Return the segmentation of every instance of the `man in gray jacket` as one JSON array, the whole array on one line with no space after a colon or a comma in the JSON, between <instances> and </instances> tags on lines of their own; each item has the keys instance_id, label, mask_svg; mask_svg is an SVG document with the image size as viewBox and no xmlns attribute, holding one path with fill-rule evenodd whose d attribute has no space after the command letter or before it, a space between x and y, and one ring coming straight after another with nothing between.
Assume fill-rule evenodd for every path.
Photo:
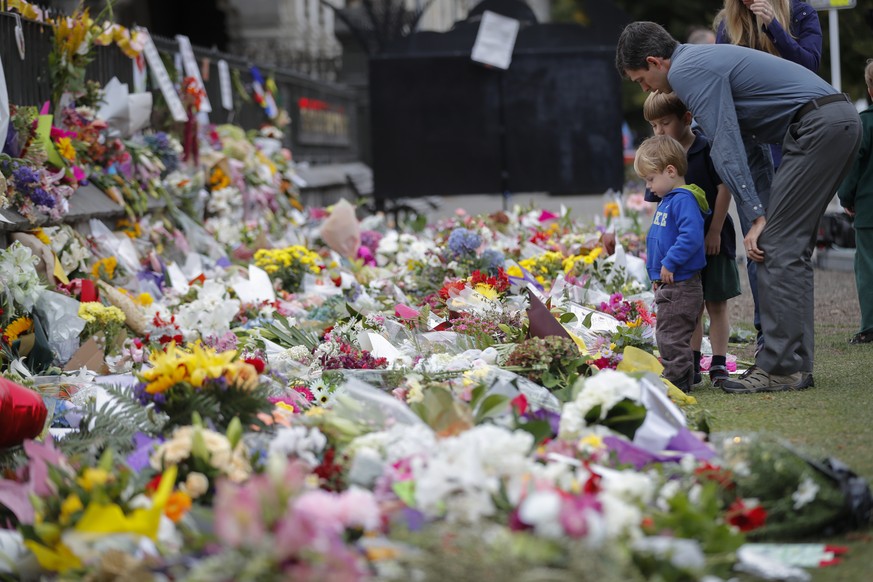
<instances>
[{"instance_id":1,"label":"man in gray jacket","mask_svg":"<svg viewBox=\"0 0 873 582\"><path fill-rule=\"evenodd\" d=\"M656 22L635 22L626 27L619 38L615 62L620 75L640 84L644 91L676 92L711 142L711 156L718 172L733 194L739 210L753 223L744 240L747 255L759 263L758 284L764 346L756 358L756 364L740 380L724 382L723 389L737 394L807 388L813 385L814 319L813 272L810 260L820 219L843 177L847 174L860 142L861 130L859 116L848 97L802 66L760 51L732 45L681 45ZM775 177L764 144L782 143L783 160Z\"/></svg>"}]
</instances>

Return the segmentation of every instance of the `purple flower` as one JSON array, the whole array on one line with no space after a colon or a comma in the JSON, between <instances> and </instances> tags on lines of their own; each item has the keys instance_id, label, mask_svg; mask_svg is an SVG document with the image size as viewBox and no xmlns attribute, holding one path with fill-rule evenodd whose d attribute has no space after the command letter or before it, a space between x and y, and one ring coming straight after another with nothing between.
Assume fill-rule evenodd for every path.
<instances>
[{"instance_id":1,"label":"purple flower","mask_svg":"<svg viewBox=\"0 0 873 582\"><path fill-rule=\"evenodd\" d=\"M28 186L39 182L39 177L36 171L30 167L25 165L20 165L12 171L12 176L13 180L19 189L23 189Z\"/></svg>"},{"instance_id":2,"label":"purple flower","mask_svg":"<svg viewBox=\"0 0 873 582\"><path fill-rule=\"evenodd\" d=\"M361 232L361 245L371 251L375 251L378 247L379 243L383 237L381 233L371 230L366 230Z\"/></svg>"},{"instance_id":3,"label":"purple flower","mask_svg":"<svg viewBox=\"0 0 873 582\"><path fill-rule=\"evenodd\" d=\"M149 466L149 462L150 456L156 444L161 443L163 439L153 438L141 432L137 432L133 438L135 449L127 458L127 464L135 471L139 472Z\"/></svg>"},{"instance_id":4,"label":"purple flower","mask_svg":"<svg viewBox=\"0 0 873 582\"><path fill-rule=\"evenodd\" d=\"M35 205L47 208L54 208L56 203L55 199L41 187L36 187L31 191L30 196Z\"/></svg>"}]
</instances>

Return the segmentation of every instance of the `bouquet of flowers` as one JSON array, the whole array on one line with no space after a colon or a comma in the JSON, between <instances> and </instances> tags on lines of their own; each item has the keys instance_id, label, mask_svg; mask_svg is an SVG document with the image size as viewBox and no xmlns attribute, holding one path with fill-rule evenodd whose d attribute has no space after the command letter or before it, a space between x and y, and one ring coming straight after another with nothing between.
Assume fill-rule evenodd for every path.
<instances>
[{"instance_id":1,"label":"bouquet of flowers","mask_svg":"<svg viewBox=\"0 0 873 582\"><path fill-rule=\"evenodd\" d=\"M253 470L249 460L248 451L242 440L242 426L237 418L231 422L225 435L203 427L199 415L194 414L194 425L179 426L167 440L157 446L150 454L149 461L152 468L158 471L163 471L172 466L178 467L179 482L184 484L180 487L190 500L210 501L214 492L213 483L220 478L225 478L237 483L243 482L251 476Z\"/></svg>"},{"instance_id":2,"label":"bouquet of flowers","mask_svg":"<svg viewBox=\"0 0 873 582\"><path fill-rule=\"evenodd\" d=\"M36 222L43 214L47 215L53 220L58 220L69 211L69 199L75 191L72 187L62 183L66 171L62 169L54 173L45 168L32 166L20 159L11 158L4 154L0 154L0 172L3 176L6 188L0 194L9 205L32 222Z\"/></svg>"},{"instance_id":3,"label":"bouquet of flowers","mask_svg":"<svg viewBox=\"0 0 873 582\"><path fill-rule=\"evenodd\" d=\"M304 275L308 273L319 274L323 269L320 256L301 245L296 245L280 249L259 249L254 256L256 266L262 268L278 282L281 289L289 293L298 291L303 281Z\"/></svg>"},{"instance_id":4,"label":"bouquet of flowers","mask_svg":"<svg viewBox=\"0 0 873 582\"><path fill-rule=\"evenodd\" d=\"M13 514L25 545L36 557L43 569L70 575L82 569L90 560L99 558L101 542L111 537L115 540L115 547L124 547L131 551L138 546L140 537L157 539L160 521L175 482L176 470L172 467L162 475L151 499L143 495L144 490L128 466L114 463L111 450L106 451L96 466L75 466L48 442L43 445L29 440L23 445L30 461L15 481L3 481L4 503Z\"/></svg>"},{"instance_id":5,"label":"bouquet of flowers","mask_svg":"<svg viewBox=\"0 0 873 582\"><path fill-rule=\"evenodd\" d=\"M169 416L168 426L183 426L189 423L193 413L197 412L220 429L226 429L233 418L237 417L244 425L259 424L258 413L267 412L271 409L266 388L260 383L258 371L252 364L237 360L237 351L220 352L194 344L186 351L179 348L172 342L162 351L153 351L150 357L151 367L138 373L139 384L135 386L135 393L143 405L153 403L156 408Z\"/></svg>"},{"instance_id":6,"label":"bouquet of flowers","mask_svg":"<svg viewBox=\"0 0 873 582\"><path fill-rule=\"evenodd\" d=\"M603 370L589 378L581 379L573 386L571 398L563 407L561 419L560 434L562 438L571 438L582 433L584 428L593 425L603 425L632 439L636 431L642 424L646 416L646 410L641 401L642 394L639 382L630 375L611 370Z\"/></svg>"},{"instance_id":7,"label":"bouquet of flowers","mask_svg":"<svg viewBox=\"0 0 873 582\"><path fill-rule=\"evenodd\" d=\"M93 337L98 339L98 344L102 346L106 356L116 346L118 335L123 329L126 319L124 312L116 306L106 306L98 302L86 302L80 304L78 314L86 323L80 337L84 339Z\"/></svg>"},{"instance_id":8,"label":"bouquet of flowers","mask_svg":"<svg viewBox=\"0 0 873 582\"><path fill-rule=\"evenodd\" d=\"M719 434L712 439L720 453L729 477L723 484L723 494L735 510L743 510L747 499L754 499L760 518L753 534L757 538L781 539L826 533L831 534L853 527L868 525L870 519L873 500L867 483L838 461L831 459L816 461L804 456L776 437L763 434Z\"/></svg>"},{"instance_id":9,"label":"bouquet of flowers","mask_svg":"<svg viewBox=\"0 0 873 582\"><path fill-rule=\"evenodd\" d=\"M587 370L586 362L587 358L580 353L578 346L572 339L558 336L548 336L544 338L534 337L526 340L516 346L506 361L506 367L511 370L516 369L522 372L529 379L549 389L559 389L572 386L580 375L584 375Z\"/></svg>"},{"instance_id":10,"label":"bouquet of flowers","mask_svg":"<svg viewBox=\"0 0 873 582\"><path fill-rule=\"evenodd\" d=\"M351 582L369 578L363 553L354 545L364 532L376 529L380 524L380 512L372 493L356 488L338 494L310 488L307 481L308 473L306 466L299 463L287 463L279 458L271 458L270 470L241 484L226 479L219 481L214 502L215 516L214 528L216 539L209 551L210 555L196 564L186 575L192 580L213 580L220 581L247 580L316 582L322 580L342 580Z\"/></svg>"}]
</instances>

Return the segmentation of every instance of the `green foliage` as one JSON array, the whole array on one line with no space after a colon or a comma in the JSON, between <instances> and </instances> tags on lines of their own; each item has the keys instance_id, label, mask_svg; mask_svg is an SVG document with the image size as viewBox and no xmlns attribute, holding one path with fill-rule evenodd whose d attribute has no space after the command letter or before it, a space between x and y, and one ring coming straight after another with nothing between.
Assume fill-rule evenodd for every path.
<instances>
[{"instance_id":1,"label":"green foliage","mask_svg":"<svg viewBox=\"0 0 873 582\"><path fill-rule=\"evenodd\" d=\"M506 360L506 367L551 390L558 390L573 385L578 378L588 372L587 358L581 355L578 347L572 339L556 336L550 336L545 338L531 338L519 343Z\"/></svg>"},{"instance_id":2,"label":"green foliage","mask_svg":"<svg viewBox=\"0 0 873 582\"><path fill-rule=\"evenodd\" d=\"M714 483L706 483L700 489L697 497L693 502L686 491L680 491L667 502L668 510L654 513L649 533L663 533L675 538L697 540L706 556L706 573L729 577L731 566L735 560L734 553L745 541L743 534L737 531L721 519L722 508L718 486ZM678 567L667 560L658 559L650 554L637 552L634 556L634 561L648 579L682 582L699 580L702 573Z\"/></svg>"},{"instance_id":3,"label":"green foliage","mask_svg":"<svg viewBox=\"0 0 873 582\"><path fill-rule=\"evenodd\" d=\"M268 413L272 406L268 400L269 392L265 385L260 385L250 390L234 385L196 389L182 381L164 393L167 399L166 403L161 405L161 409L169 417L164 429L170 429L181 426L189 425L193 414L197 413L212 425L213 430L224 433L231 422L237 417L244 426L257 425L264 425L258 417L259 413Z\"/></svg>"},{"instance_id":4,"label":"green foliage","mask_svg":"<svg viewBox=\"0 0 873 582\"><path fill-rule=\"evenodd\" d=\"M113 399L98 407L96 400L89 400L82 407L82 417L78 431L74 431L58 442L58 446L67 457L79 456L84 463L96 463L103 452L110 449L122 456L133 451L133 438L137 431L152 435L160 434L166 423L167 417L157 412L151 407L146 408L128 391L122 388L111 386L104 387Z\"/></svg>"},{"instance_id":5,"label":"green foliage","mask_svg":"<svg viewBox=\"0 0 873 582\"><path fill-rule=\"evenodd\" d=\"M300 345L307 347L311 351L315 349L320 342L316 333L310 330L305 330L291 325L287 318L275 312L272 322L264 324L260 330L261 336L282 346L288 348Z\"/></svg>"},{"instance_id":6,"label":"green foliage","mask_svg":"<svg viewBox=\"0 0 873 582\"><path fill-rule=\"evenodd\" d=\"M638 404L626 398L616 404L609 410L604 418L600 418L602 412L600 404L594 407L585 415L585 420L588 425L598 424L606 427L625 436L629 439L633 439L636 431L643 423L646 417L646 409L644 405Z\"/></svg>"}]
</instances>

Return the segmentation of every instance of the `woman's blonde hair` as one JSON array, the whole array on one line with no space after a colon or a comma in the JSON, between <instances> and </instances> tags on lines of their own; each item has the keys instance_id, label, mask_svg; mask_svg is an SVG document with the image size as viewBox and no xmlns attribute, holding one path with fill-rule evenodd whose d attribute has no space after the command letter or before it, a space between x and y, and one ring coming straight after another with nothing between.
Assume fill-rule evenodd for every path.
<instances>
[{"instance_id":1,"label":"woman's blonde hair","mask_svg":"<svg viewBox=\"0 0 873 582\"><path fill-rule=\"evenodd\" d=\"M714 27L717 31L720 24L724 21L726 36L732 44L760 50L777 56L781 56L773 43L761 28L761 24L758 19L741 0L725 0L724 8L715 16ZM774 12L774 17L791 36L795 36L791 30L791 15L790 0L769 0Z\"/></svg>"},{"instance_id":2,"label":"woman's blonde hair","mask_svg":"<svg viewBox=\"0 0 873 582\"><path fill-rule=\"evenodd\" d=\"M634 162L634 171L642 178L650 174L663 172L669 164L675 167L679 176L685 176L688 168L686 151L679 142L670 136L660 135L647 138L637 149Z\"/></svg>"}]
</instances>

